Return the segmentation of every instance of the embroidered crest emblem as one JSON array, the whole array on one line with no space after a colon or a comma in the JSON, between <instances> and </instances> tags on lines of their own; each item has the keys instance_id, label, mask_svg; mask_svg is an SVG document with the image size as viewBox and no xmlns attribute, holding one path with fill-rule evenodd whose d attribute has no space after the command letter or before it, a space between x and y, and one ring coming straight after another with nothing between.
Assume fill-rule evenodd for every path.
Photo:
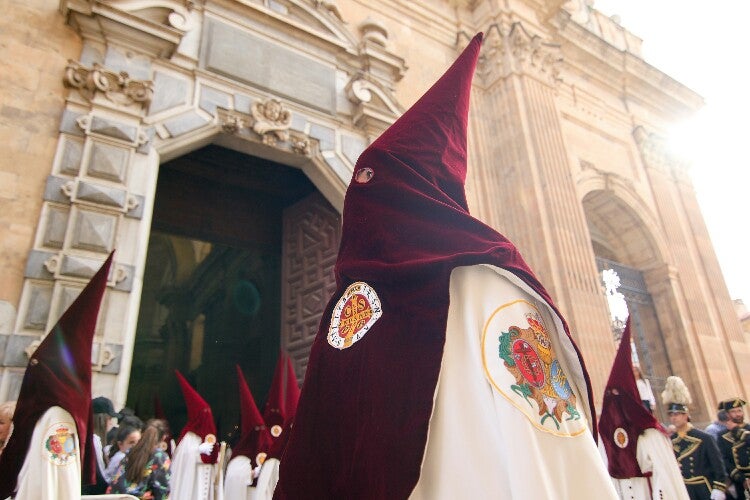
<instances>
[{"instance_id":1,"label":"embroidered crest emblem","mask_svg":"<svg viewBox=\"0 0 750 500\"><path fill-rule=\"evenodd\" d=\"M336 304L333 310L327 339L329 344L333 347L340 350L350 347L362 338L382 315L382 310L380 300L374 289L364 282L355 282L348 287Z\"/></svg>"},{"instance_id":2,"label":"embroidered crest emblem","mask_svg":"<svg viewBox=\"0 0 750 500\"><path fill-rule=\"evenodd\" d=\"M585 431L585 424L576 406L576 396L569 383L565 372L553 348L547 328L537 308L527 300L518 300L499 307L490 317L483 333L483 360L486 373L495 389L525 414L534 425L543 430L562 435L576 435Z\"/></svg>"},{"instance_id":3,"label":"embroidered crest emblem","mask_svg":"<svg viewBox=\"0 0 750 500\"><path fill-rule=\"evenodd\" d=\"M615 444L619 447L623 449L627 447L629 442L629 438L627 432L622 428L616 428L613 434L613 440Z\"/></svg>"},{"instance_id":4,"label":"embroidered crest emblem","mask_svg":"<svg viewBox=\"0 0 750 500\"><path fill-rule=\"evenodd\" d=\"M75 460L78 454L75 436L67 423L58 423L49 427L46 433L46 438L44 442L44 453L47 459L56 466L63 466L67 465Z\"/></svg>"}]
</instances>

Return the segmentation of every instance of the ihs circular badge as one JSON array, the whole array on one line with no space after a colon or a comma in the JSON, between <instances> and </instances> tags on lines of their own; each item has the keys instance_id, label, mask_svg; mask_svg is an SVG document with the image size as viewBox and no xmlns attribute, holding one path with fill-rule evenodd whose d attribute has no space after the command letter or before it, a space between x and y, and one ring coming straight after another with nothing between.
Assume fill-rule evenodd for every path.
<instances>
[{"instance_id":1,"label":"ihs circular badge","mask_svg":"<svg viewBox=\"0 0 750 500\"><path fill-rule=\"evenodd\" d=\"M382 315L382 310L380 300L374 289L365 282L355 282L348 287L337 302L333 310L327 339L329 344L333 347L340 350L350 347L362 338Z\"/></svg>"},{"instance_id":2,"label":"ihs circular badge","mask_svg":"<svg viewBox=\"0 0 750 500\"><path fill-rule=\"evenodd\" d=\"M622 428L617 427L613 434L613 440L615 444L619 447L624 449L628 446L629 442L629 438L627 432Z\"/></svg>"}]
</instances>

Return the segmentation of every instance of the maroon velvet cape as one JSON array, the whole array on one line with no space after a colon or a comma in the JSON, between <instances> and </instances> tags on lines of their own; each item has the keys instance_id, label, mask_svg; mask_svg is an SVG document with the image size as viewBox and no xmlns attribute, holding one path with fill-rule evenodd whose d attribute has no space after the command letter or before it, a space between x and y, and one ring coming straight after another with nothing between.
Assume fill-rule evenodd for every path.
<instances>
[{"instance_id":1,"label":"maroon velvet cape","mask_svg":"<svg viewBox=\"0 0 750 500\"><path fill-rule=\"evenodd\" d=\"M281 461L280 478L274 498L304 499L400 499L409 497L419 477L445 341L451 271L457 267L485 263L501 267L515 274L553 307L551 299L508 239L469 214L464 189L466 170L468 115L471 83L482 40L480 33L429 91L360 155L344 201L342 239L335 268L337 289L323 313L320 328L314 341L290 440ZM383 314L359 341L341 351L328 344L327 337L334 307L350 283L364 281L378 293ZM369 183L356 182L361 169L371 168L373 175ZM589 404L593 412L589 383Z\"/></svg>"},{"instance_id":2,"label":"maroon velvet cape","mask_svg":"<svg viewBox=\"0 0 750 500\"><path fill-rule=\"evenodd\" d=\"M17 478L32 443L31 439L37 422L49 408L58 406L70 413L76 424L81 456L82 485L95 484L96 456L90 434L93 427L91 384L91 361L92 345L99 308L105 289L114 251L101 267L43 340L30 359L25 372L13 417L13 432L0 457L0 498L5 498L12 494L16 488Z\"/></svg>"},{"instance_id":3,"label":"maroon velvet cape","mask_svg":"<svg viewBox=\"0 0 750 500\"><path fill-rule=\"evenodd\" d=\"M241 416L240 434L240 438L237 444L232 450L232 456L245 456L249 458L253 467L257 466L256 459L257 454L261 452L268 454L272 444L273 440L260 412L257 407L249 387L239 366L236 366L237 376L239 388Z\"/></svg>"},{"instance_id":4,"label":"maroon velvet cape","mask_svg":"<svg viewBox=\"0 0 750 500\"><path fill-rule=\"evenodd\" d=\"M663 432L663 428L654 417L643 405L637 387L632 367L630 319L628 320L605 390L599 427L600 435L607 454L609 475L618 479L632 478L644 476L637 462L637 439L647 428L654 428Z\"/></svg>"}]
</instances>

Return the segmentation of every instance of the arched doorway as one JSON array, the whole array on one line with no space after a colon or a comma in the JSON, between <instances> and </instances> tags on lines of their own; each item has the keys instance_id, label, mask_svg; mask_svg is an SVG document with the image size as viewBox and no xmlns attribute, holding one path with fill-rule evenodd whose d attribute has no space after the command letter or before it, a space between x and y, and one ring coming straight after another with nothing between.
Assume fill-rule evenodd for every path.
<instances>
[{"instance_id":1,"label":"arched doorway","mask_svg":"<svg viewBox=\"0 0 750 500\"><path fill-rule=\"evenodd\" d=\"M210 144L160 166L128 394L128 405L146 417L154 414L154 400L157 395L175 432L185 423L185 407L173 370L179 370L211 405L221 439L233 441L239 417L235 364L241 366L260 408L264 404L280 347L292 352L301 381L309 349L333 279L332 269L340 237L339 215L301 170Z\"/></svg>"},{"instance_id":2,"label":"arched doorway","mask_svg":"<svg viewBox=\"0 0 750 500\"><path fill-rule=\"evenodd\" d=\"M674 373L672 359L660 327L658 315L643 272L663 262L661 255L659 243L638 211L611 190L592 190L583 199L583 206L602 284L606 291L612 320L612 332L618 342L628 316L631 321L631 330L635 351L634 362L639 364L644 374L650 381L657 400L657 414L666 421L659 395L663 389L666 377Z\"/></svg>"}]
</instances>

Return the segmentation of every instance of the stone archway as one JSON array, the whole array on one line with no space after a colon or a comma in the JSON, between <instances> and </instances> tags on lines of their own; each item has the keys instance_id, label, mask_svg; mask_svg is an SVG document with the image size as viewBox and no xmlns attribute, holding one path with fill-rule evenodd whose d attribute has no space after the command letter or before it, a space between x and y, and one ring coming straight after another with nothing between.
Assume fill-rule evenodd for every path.
<instances>
[{"instance_id":1,"label":"stone archway","mask_svg":"<svg viewBox=\"0 0 750 500\"><path fill-rule=\"evenodd\" d=\"M655 234L655 228L646 222L642 207L640 213L612 189L594 189L583 197L582 203L588 226L592 244L600 274L606 270L615 272L619 281L617 293L627 306L631 322L631 330L641 368L650 380L655 394L661 393L666 377L674 373L674 353L669 349L662 330L658 313L644 273L661 266L664 260L661 242ZM613 321L613 334L617 337L624 325Z\"/></svg>"}]
</instances>

